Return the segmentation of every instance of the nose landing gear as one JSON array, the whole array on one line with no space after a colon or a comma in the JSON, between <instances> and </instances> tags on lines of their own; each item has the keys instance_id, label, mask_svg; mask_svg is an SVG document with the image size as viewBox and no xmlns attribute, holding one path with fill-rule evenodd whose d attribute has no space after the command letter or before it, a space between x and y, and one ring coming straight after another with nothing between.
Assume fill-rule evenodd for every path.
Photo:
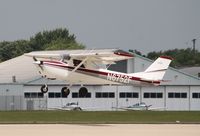
<instances>
[{"instance_id":1,"label":"nose landing gear","mask_svg":"<svg viewBox=\"0 0 200 136\"><path fill-rule=\"evenodd\" d=\"M42 85L41 88L41 92L43 93L47 93L48 91L48 87L45 83L45 85Z\"/></svg>"}]
</instances>

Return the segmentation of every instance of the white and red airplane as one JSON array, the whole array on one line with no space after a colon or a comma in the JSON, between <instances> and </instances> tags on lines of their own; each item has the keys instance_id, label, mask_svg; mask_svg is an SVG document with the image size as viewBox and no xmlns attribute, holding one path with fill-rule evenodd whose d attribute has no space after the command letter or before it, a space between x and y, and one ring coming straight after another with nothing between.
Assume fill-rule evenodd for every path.
<instances>
[{"instance_id":1,"label":"white and red airplane","mask_svg":"<svg viewBox=\"0 0 200 136\"><path fill-rule=\"evenodd\" d=\"M126 107L119 107L121 108L113 107L113 108L124 111L135 111L142 110L140 111L146 110L157 111L161 111L165 109L164 107L156 107L152 108L152 105L147 105L147 104L143 102L139 102L141 103L137 103Z\"/></svg>"},{"instance_id":2,"label":"white and red airplane","mask_svg":"<svg viewBox=\"0 0 200 136\"><path fill-rule=\"evenodd\" d=\"M33 57L35 66L36 65L39 72L43 77L50 79L58 79L66 81L70 85L67 87L63 87L61 92L65 92L68 96L69 92L69 88L74 84L79 84L83 85L90 84L113 84L120 85L118 84L133 85L159 85L163 81L163 77L172 59L171 57L161 56L143 72L133 73L124 73L113 71L107 69L109 65L113 64L117 61L133 58L133 54L117 49L97 49L93 50L74 50L52 51L44 51L32 52L24 55L31 57ZM41 87L41 92L45 93L49 90L46 84ZM81 87L80 92L82 94L86 94L88 90L84 87Z\"/></svg>"}]
</instances>

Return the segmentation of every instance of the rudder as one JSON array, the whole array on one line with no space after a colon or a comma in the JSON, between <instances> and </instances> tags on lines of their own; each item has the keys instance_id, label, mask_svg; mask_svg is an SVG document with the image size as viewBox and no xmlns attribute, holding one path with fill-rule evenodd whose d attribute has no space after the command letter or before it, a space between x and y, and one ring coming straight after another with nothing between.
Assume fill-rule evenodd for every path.
<instances>
[{"instance_id":1,"label":"rudder","mask_svg":"<svg viewBox=\"0 0 200 136\"><path fill-rule=\"evenodd\" d=\"M157 60L153 62L144 72L154 72L158 71L167 70L167 67L168 69L170 62L171 64L172 58L170 57L165 56L161 56L157 59L155 59Z\"/></svg>"}]
</instances>

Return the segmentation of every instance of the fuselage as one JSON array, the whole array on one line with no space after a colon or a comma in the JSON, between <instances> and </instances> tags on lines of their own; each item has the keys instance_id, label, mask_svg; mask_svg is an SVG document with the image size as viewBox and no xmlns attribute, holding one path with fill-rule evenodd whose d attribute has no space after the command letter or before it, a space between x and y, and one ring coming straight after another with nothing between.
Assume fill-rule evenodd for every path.
<instances>
[{"instance_id":1,"label":"fuselage","mask_svg":"<svg viewBox=\"0 0 200 136\"><path fill-rule=\"evenodd\" d=\"M98 69L87 68L83 67L79 67L77 70L73 71L74 70L76 66L70 65L67 63L60 61L42 61L42 63L38 64L36 63L38 69L40 74L44 77L51 79L58 79L66 81L70 83L85 84L116 84L135 85L159 85L160 83L160 81L150 81L141 79L140 77L134 76L134 74L130 74L112 71L110 70L100 68Z\"/></svg>"}]
</instances>

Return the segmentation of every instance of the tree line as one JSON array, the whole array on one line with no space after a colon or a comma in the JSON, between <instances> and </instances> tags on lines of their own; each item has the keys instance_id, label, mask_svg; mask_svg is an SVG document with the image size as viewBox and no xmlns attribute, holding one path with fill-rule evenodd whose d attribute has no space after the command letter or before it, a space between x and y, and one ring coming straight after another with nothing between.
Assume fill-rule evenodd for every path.
<instances>
[{"instance_id":1,"label":"tree line","mask_svg":"<svg viewBox=\"0 0 200 136\"><path fill-rule=\"evenodd\" d=\"M32 51L47 50L55 50L76 49L83 49L86 47L85 46L77 42L74 34L70 34L68 30L65 28L59 28L57 29L48 31L44 31L36 33L35 35L28 40L7 41L4 41L0 42L0 62L13 58ZM186 48L188 49L174 49L165 51L161 51L155 52L156 51L150 52L146 55L142 55L142 53L136 50L128 50L130 51L148 58L154 60L160 56L164 55L167 56L174 58L173 62L172 60L171 66L176 68L185 67L196 66L200 66L200 53L198 50L194 50L190 48Z\"/></svg>"},{"instance_id":2,"label":"tree line","mask_svg":"<svg viewBox=\"0 0 200 136\"><path fill-rule=\"evenodd\" d=\"M194 50L190 48L186 48L188 49L176 49L164 51L156 52L152 52L148 53L147 57L151 59L155 59L157 57L163 55L170 56L175 59L172 62L171 66L177 68L185 67L200 66L200 52L198 50Z\"/></svg>"},{"instance_id":3,"label":"tree line","mask_svg":"<svg viewBox=\"0 0 200 136\"><path fill-rule=\"evenodd\" d=\"M28 40L7 41L4 41L0 42L0 62L5 61L9 59L13 58L32 51L47 50L55 50L74 49L81 49L85 48L85 46L77 42L74 34L69 34L69 31L65 28L58 28L58 29L47 31L39 32L32 37Z\"/></svg>"},{"instance_id":4,"label":"tree line","mask_svg":"<svg viewBox=\"0 0 200 136\"><path fill-rule=\"evenodd\" d=\"M169 56L173 58L174 59L170 65L171 66L175 68L191 67L194 66L200 66L200 52L198 50L194 50L191 48L188 48L184 49L173 49L164 51L160 51L156 52L157 51L150 52L146 55L142 55L142 53L136 50L128 50L130 51L148 58L152 60L154 60L160 56Z\"/></svg>"}]
</instances>

